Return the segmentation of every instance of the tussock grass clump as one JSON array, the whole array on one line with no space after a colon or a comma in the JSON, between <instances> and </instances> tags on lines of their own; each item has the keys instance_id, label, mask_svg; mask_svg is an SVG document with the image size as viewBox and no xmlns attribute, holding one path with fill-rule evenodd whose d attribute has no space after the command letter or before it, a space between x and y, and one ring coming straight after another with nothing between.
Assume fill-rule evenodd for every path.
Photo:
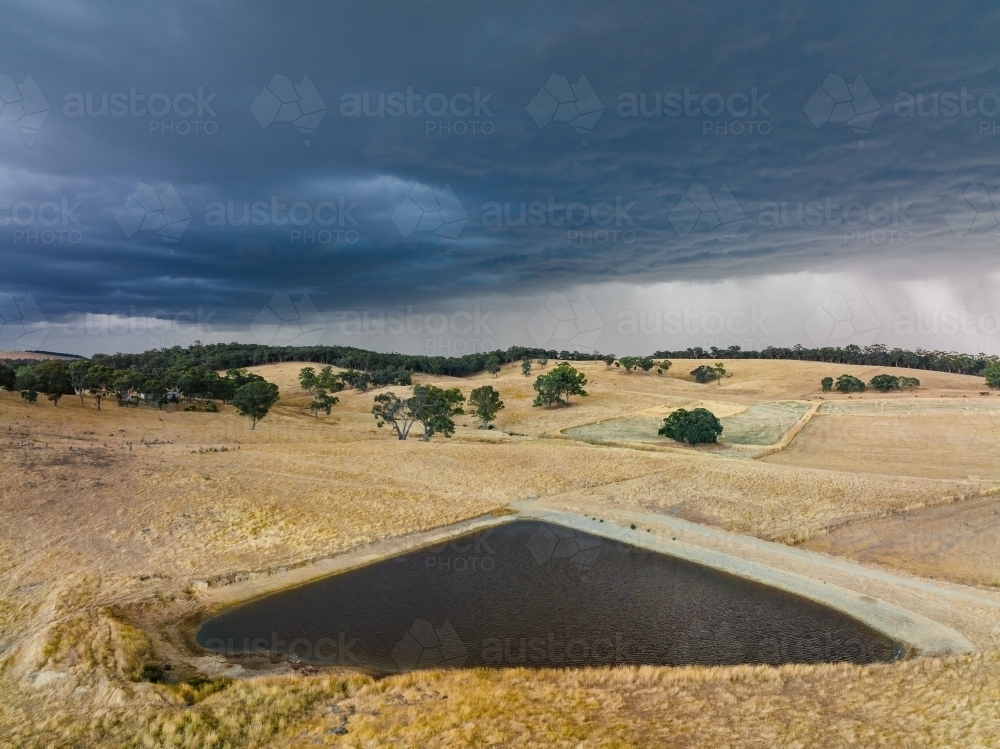
<instances>
[{"instance_id":1,"label":"tussock grass clump","mask_svg":"<svg viewBox=\"0 0 1000 749\"><path fill-rule=\"evenodd\" d=\"M992 747L1000 733L1000 706L994 697L1000 685L1000 654L991 653L954 659L927 659L875 666L813 665L664 668L647 666L573 670L443 671L386 679L362 688L350 702L357 712L341 745L358 749L497 746L538 747L646 747L655 746L784 747L913 746Z\"/></svg>"},{"instance_id":2,"label":"tussock grass clump","mask_svg":"<svg viewBox=\"0 0 1000 749\"><path fill-rule=\"evenodd\" d=\"M35 670L49 670L74 674L78 679L92 682L96 679L118 679L136 681L142 677L143 671L154 655L151 644L143 631L121 620L106 609L88 613L61 620L46 629L45 638Z\"/></svg>"},{"instance_id":3,"label":"tussock grass clump","mask_svg":"<svg viewBox=\"0 0 1000 749\"><path fill-rule=\"evenodd\" d=\"M0 746L22 749L39 749L51 747L91 747L102 749L240 749L281 746L318 718L324 705L350 696L370 680L363 677L303 677L295 676L257 678L224 685L221 689L191 701L175 688L163 685L148 685L126 691L117 704L102 703L96 691L89 703L89 719L81 720L75 714L81 705L43 703L38 694L17 695L28 708L0 704L0 723L9 729L0 741ZM215 680L213 689L222 683Z\"/></svg>"},{"instance_id":4,"label":"tussock grass clump","mask_svg":"<svg viewBox=\"0 0 1000 749\"><path fill-rule=\"evenodd\" d=\"M170 689L180 696L188 705L193 705L230 686L234 681L229 678L218 678L212 679L197 675L175 685L169 685Z\"/></svg>"}]
</instances>

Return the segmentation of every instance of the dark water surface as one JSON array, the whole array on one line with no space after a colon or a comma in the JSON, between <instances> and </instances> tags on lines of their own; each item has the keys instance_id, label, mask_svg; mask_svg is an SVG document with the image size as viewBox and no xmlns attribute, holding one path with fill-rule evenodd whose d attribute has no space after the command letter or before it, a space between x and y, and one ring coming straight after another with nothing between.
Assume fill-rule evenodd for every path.
<instances>
[{"instance_id":1,"label":"dark water surface","mask_svg":"<svg viewBox=\"0 0 1000 749\"><path fill-rule=\"evenodd\" d=\"M293 656L306 661L365 667L387 673L442 666L529 666L548 667L621 664L698 665L849 661L857 663L892 660L899 652L891 640L846 615L788 593L692 563L559 526L531 521L517 521L278 593L229 609L203 624L196 637L202 647L232 654L266 653Z\"/></svg>"}]
</instances>

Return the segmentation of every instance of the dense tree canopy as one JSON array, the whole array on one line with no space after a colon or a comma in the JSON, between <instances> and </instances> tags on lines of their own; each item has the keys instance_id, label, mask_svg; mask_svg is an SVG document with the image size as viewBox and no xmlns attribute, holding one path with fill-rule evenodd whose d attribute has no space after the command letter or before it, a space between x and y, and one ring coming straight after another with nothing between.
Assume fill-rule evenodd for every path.
<instances>
[{"instance_id":1,"label":"dense tree canopy","mask_svg":"<svg viewBox=\"0 0 1000 749\"><path fill-rule=\"evenodd\" d=\"M246 383L238 388L233 395L231 402L240 415L251 419L251 429L255 429L257 423L266 416L270 409L277 401L279 397L279 390L277 385L260 379Z\"/></svg>"},{"instance_id":2,"label":"dense tree canopy","mask_svg":"<svg viewBox=\"0 0 1000 749\"><path fill-rule=\"evenodd\" d=\"M900 389L900 379L895 376L887 374L880 374L872 377L868 384L869 387L880 392L887 392Z\"/></svg>"},{"instance_id":3,"label":"dense tree canopy","mask_svg":"<svg viewBox=\"0 0 1000 749\"><path fill-rule=\"evenodd\" d=\"M718 374L714 367L706 365L700 365L690 372L690 375L694 378L696 382L703 384L710 382L718 378Z\"/></svg>"},{"instance_id":4,"label":"dense tree canopy","mask_svg":"<svg viewBox=\"0 0 1000 749\"><path fill-rule=\"evenodd\" d=\"M364 391L371 387L411 384L411 374L420 373L461 377L495 369L494 365L535 359L541 369L552 359L567 361L603 361L610 366L616 357L598 352L575 352L513 346L505 350L484 351L459 357L428 356L373 352L345 346L318 346L286 347L231 343L157 349L135 354L98 355L67 370L68 386L50 395L55 403L62 394L82 393L81 384L96 400L114 394L121 404L133 405L139 401L146 381L161 382L168 392L176 389L184 398L230 401L237 389L258 376L246 374L245 367L275 362L296 361L337 367L348 370L336 377L345 386ZM694 347L679 351L656 351L652 357L624 357L617 362L627 362L626 370L654 366L661 373L671 365L669 359L780 359L919 369L983 376L988 387L1000 390L1000 357L918 349L912 351L875 344L863 347L855 345L815 348L770 346L760 351L743 351L738 345L723 349ZM117 374L109 379L104 369L103 385L94 392L83 373L95 365L107 367ZM33 371L42 364L32 358L7 362L5 369ZM553 397L552 381L547 383L535 404L551 406L561 401L561 396ZM32 375L30 387L14 384L15 390L40 393L38 378ZM706 371L701 381L708 382L719 378L713 367L701 365L713 370L711 377ZM899 387L905 389L918 386L900 376ZM0 367L0 388L11 377ZM336 392L336 386L326 386L327 394Z\"/></svg>"},{"instance_id":5,"label":"dense tree canopy","mask_svg":"<svg viewBox=\"0 0 1000 749\"><path fill-rule=\"evenodd\" d=\"M544 406L549 409L556 404L569 405L569 395L587 396L589 394L582 388L587 382L585 375L564 361L545 374L539 375L532 387L538 393L533 402L533 406Z\"/></svg>"},{"instance_id":6,"label":"dense tree canopy","mask_svg":"<svg viewBox=\"0 0 1000 749\"><path fill-rule=\"evenodd\" d=\"M434 433L449 437L454 433L455 425L452 417L462 413L463 396L458 388L444 389L431 385L418 385L413 387L413 395L405 400L391 392L381 393L375 396L372 411L379 428L388 425L394 430L400 440L406 440L413 423L420 422L424 429L422 440L427 442Z\"/></svg>"},{"instance_id":7,"label":"dense tree canopy","mask_svg":"<svg viewBox=\"0 0 1000 749\"><path fill-rule=\"evenodd\" d=\"M488 385L472 390L468 401L473 408L475 415L480 419L482 428L487 429L499 411L505 408L498 391Z\"/></svg>"},{"instance_id":8,"label":"dense tree canopy","mask_svg":"<svg viewBox=\"0 0 1000 749\"><path fill-rule=\"evenodd\" d=\"M715 443L723 428L717 417L709 410L702 408L696 408L690 411L683 409L678 409L668 416L659 430L658 434L680 442L685 442L689 444Z\"/></svg>"},{"instance_id":9,"label":"dense tree canopy","mask_svg":"<svg viewBox=\"0 0 1000 749\"><path fill-rule=\"evenodd\" d=\"M843 374L836 379L835 387L839 392L844 393L863 392L865 389L865 383L853 375Z\"/></svg>"},{"instance_id":10,"label":"dense tree canopy","mask_svg":"<svg viewBox=\"0 0 1000 749\"><path fill-rule=\"evenodd\" d=\"M996 362L991 362L984 368L983 373L987 387L994 389L1000 389L1000 361L994 361Z\"/></svg>"},{"instance_id":11,"label":"dense tree canopy","mask_svg":"<svg viewBox=\"0 0 1000 749\"><path fill-rule=\"evenodd\" d=\"M87 360L79 360L68 364L67 371L74 389L79 396L81 401L81 405L85 405L84 396L86 389L86 380L88 371L91 367L91 363Z\"/></svg>"},{"instance_id":12,"label":"dense tree canopy","mask_svg":"<svg viewBox=\"0 0 1000 749\"><path fill-rule=\"evenodd\" d=\"M409 407L415 419L421 423L424 429L422 440L427 442L433 434L441 434L447 438L453 435L455 427L452 417L463 413L462 404L464 399L459 388L444 389L431 385L416 385L413 389L413 395L409 400Z\"/></svg>"},{"instance_id":13,"label":"dense tree canopy","mask_svg":"<svg viewBox=\"0 0 1000 749\"><path fill-rule=\"evenodd\" d=\"M113 393L114 382L119 374L109 367L102 365L93 365L88 368L85 379L85 384L87 391L95 400L97 410L100 411L102 400Z\"/></svg>"},{"instance_id":14,"label":"dense tree canopy","mask_svg":"<svg viewBox=\"0 0 1000 749\"><path fill-rule=\"evenodd\" d=\"M45 395L56 406L63 395L71 394L75 392L67 366L64 362L54 359L50 359L25 369L30 369L34 382L29 388Z\"/></svg>"},{"instance_id":15,"label":"dense tree canopy","mask_svg":"<svg viewBox=\"0 0 1000 749\"><path fill-rule=\"evenodd\" d=\"M7 366L4 362L0 361L0 389L11 391L15 389L16 375L15 370L11 367Z\"/></svg>"},{"instance_id":16,"label":"dense tree canopy","mask_svg":"<svg viewBox=\"0 0 1000 749\"><path fill-rule=\"evenodd\" d=\"M494 356L500 364L519 361L525 358L535 359L594 360L600 356L595 353L571 352L513 346L507 349L449 357L373 352L346 346L269 346L250 344L230 343L158 349L135 354L95 355L91 360L119 370L130 369L146 371L178 369L182 370L201 365L213 370L227 370L277 362L295 361L324 364L368 374L380 382L374 382L377 386L410 384L390 379L404 373L420 373L461 377L485 371L487 360Z\"/></svg>"},{"instance_id":17,"label":"dense tree canopy","mask_svg":"<svg viewBox=\"0 0 1000 749\"><path fill-rule=\"evenodd\" d=\"M653 357L641 357L625 356L617 360L616 365L624 368L628 374L635 369L640 369L646 372L650 371L655 364Z\"/></svg>"},{"instance_id":18,"label":"dense tree canopy","mask_svg":"<svg viewBox=\"0 0 1000 749\"><path fill-rule=\"evenodd\" d=\"M777 347L769 346L759 351L753 350L743 351L740 346L731 346L726 349L694 347L679 351L658 351L653 354L654 358L693 359L756 359L811 361L874 366L887 366L966 374L980 374L990 362L1000 362L1000 357L981 353L974 356L969 354L918 349L911 351L899 348L890 349L881 343L863 347L850 344L843 347L825 347L812 349L797 345L790 347Z\"/></svg>"},{"instance_id":19,"label":"dense tree canopy","mask_svg":"<svg viewBox=\"0 0 1000 749\"><path fill-rule=\"evenodd\" d=\"M322 387L317 387L314 392L312 400L309 405L311 411L317 420L321 411L328 415L331 413L332 407L339 402L339 398L331 395Z\"/></svg>"}]
</instances>

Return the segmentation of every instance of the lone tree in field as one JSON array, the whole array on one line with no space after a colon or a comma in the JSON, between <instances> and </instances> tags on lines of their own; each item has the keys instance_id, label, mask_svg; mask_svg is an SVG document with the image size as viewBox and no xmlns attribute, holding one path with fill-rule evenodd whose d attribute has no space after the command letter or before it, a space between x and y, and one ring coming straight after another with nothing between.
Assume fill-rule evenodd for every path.
<instances>
[{"instance_id":1,"label":"lone tree in field","mask_svg":"<svg viewBox=\"0 0 1000 749\"><path fill-rule=\"evenodd\" d=\"M498 412L504 408L504 404L500 398L499 392L489 385L472 390L469 397L469 403L474 409L474 413L481 421L481 428L486 429L490 428L490 424L495 418Z\"/></svg>"},{"instance_id":2,"label":"lone tree in field","mask_svg":"<svg viewBox=\"0 0 1000 749\"><path fill-rule=\"evenodd\" d=\"M47 360L33 367L34 372L37 382L36 391L43 393L56 407L63 394L72 394L74 390L66 365L59 361L53 360Z\"/></svg>"},{"instance_id":3,"label":"lone tree in field","mask_svg":"<svg viewBox=\"0 0 1000 749\"><path fill-rule=\"evenodd\" d=\"M991 389L996 389L1000 390L1000 361L991 361L983 368L983 374L987 387Z\"/></svg>"},{"instance_id":4,"label":"lone tree in field","mask_svg":"<svg viewBox=\"0 0 1000 749\"><path fill-rule=\"evenodd\" d=\"M499 359L494 355L490 355L485 362L485 370L494 377L497 377L502 368Z\"/></svg>"},{"instance_id":5,"label":"lone tree in field","mask_svg":"<svg viewBox=\"0 0 1000 749\"><path fill-rule=\"evenodd\" d=\"M689 373L693 376L696 382L703 384L710 382L718 377L715 368L707 365L700 365Z\"/></svg>"},{"instance_id":6,"label":"lone tree in field","mask_svg":"<svg viewBox=\"0 0 1000 749\"><path fill-rule=\"evenodd\" d=\"M372 411L380 428L388 424L396 433L399 440L406 440L414 422L420 422L425 429L421 440L428 441L435 432L450 438L454 432L455 424L451 417L463 413L461 403L465 400L458 388L444 389L431 385L416 385L413 390L413 396L403 400L391 392L382 393L375 396Z\"/></svg>"},{"instance_id":7,"label":"lone tree in field","mask_svg":"<svg viewBox=\"0 0 1000 749\"><path fill-rule=\"evenodd\" d=\"M704 443L717 443L717 437L722 433L723 428L717 417L711 412L703 408L696 408L690 411L683 409L678 409L665 418L662 427L658 430L658 434L680 442L684 442L692 445Z\"/></svg>"},{"instance_id":8,"label":"lone tree in field","mask_svg":"<svg viewBox=\"0 0 1000 749\"><path fill-rule=\"evenodd\" d=\"M390 391L375 396L371 411L376 419L377 425L380 429L387 424L396 432L398 439L403 440L407 439L410 429L415 421L414 417L407 407L407 402Z\"/></svg>"},{"instance_id":9,"label":"lone tree in field","mask_svg":"<svg viewBox=\"0 0 1000 749\"><path fill-rule=\"evenodd\" d=\"M865 389L865 384L858 378L848 374L843 374L837 378L835 386L838 391L842 393L863 392Z\"/></svg>"},{"instance_id":10,"label":"lone tree in field","mask_svg":"<svg viewBox=\"0 0 1000 749\"><path fill-rule=\"evenodd\" d=\"M868 384L872 389L882 392L887 392L900 389L900 381L898 377L886 374L880 374L873 377Z\"/></svg>"},{"instance_id":11,"label":"lone tree in field","mask_svg":"<svg viewBox=\"0 0 1000 749\"><path fill-rule=\"evenodd\" d=\"M586 377L567 362L561 362L549 372L539 376L533 385L534 390L538 393L533 402L533 406L544 406L550 409L553 404L569 404L569 395L587 396L589 394L581 387L587 383Z\"/></svg>"},{"instance_id":12,"label":"lone tree in field","mask_svg":"<svg viewBox=\"0 0 1000 749\"><path fill-rule=\"evenodd\" d=\"M313 367L304 367L300 371L298 380L302 389L307 391L311 395L313 394L315 389L317 386L317 378L315 370Z\"/></svg>"},{"instance_id":13,"label":"lone tree in field","mask_svg":"<svg viewBox=\"0 0 1000 749\"><path fill-rule=\"evenodd\" d=\"M526 377L530 376L531 370L531 360L526 358L522 361L521 368L522 374Z\"/></svg>"},{"instance_id":14,"label":"lone tree in field","mask_svg":"<svg viewBox=\"0 0 1000 749\"><path fill-rule=\"evenodd\" d=\"M325 389L321 387L316 387L314 398L310 403L310 409L317 421L321 410L328 416L331 412L332 406L339 402L339 398L329 395Z\"/></svg>"},{"instance_id":15,"label":"lone tree in field","mask_svg":"<svg viewBox=\"0 0 1000 749\"><path fill-rule=\"evenodd\" d=\"M672 361L664 359L656 363L657 371L658 375L663 375L672 365Z\"/></svg>"},{"instance_id":16,"label":"lone tree in field","mask_svg":"<svg viewBox=\"0 0 1000 749\"><path fill-rule=\"evenodd\" d=\"M821 379L821 387L823 392L831 392L833 388L834 381L832 377L827 376Z\"/></svg>"},{"instance_id":17,"label":"lone tree in field","mask_svg":"<svg viewBox=\"0 0 1000 749\"><path fill-rule=\"evenodd\" d=\"M439 433L446 437L454 435L455 424L451 417L463 413L462 404L465 400L458 388L443 389L432 385L418 385L413 387L413 397L408 400L408 406L415 419L424 426L422 441L428 441L433 434Z\"/></svg>"},{"instance_id":18,"label":"lone tree in field","mask_svg":"<svg viewBox=\"0 0 1000 749\"><path fill-rule=\"evenodd\" d=\"M609 368L615 363L616 357L612 354L607 354L600 358L605 362L607 368Z\"/></svg>"},{"instance_id":19,"label":"lone tree in field","mask_svg":"<svg viewBox=\"0 0 1000 749\"><path fill-rule=\"evenodd\" d=\"M727 372L725 368L724 363L718 361L714 366L714 371L718 382L721 384L721 379L726 376Z\"/></svg>"},{"instance_id":20,"label":"lone tree in field","mask_svg":"<svg viewBox=\"0 0 1000 749\"><path fill-rule=\"evenodd\" d=\"M278 385L262 380L250 382L236 389L231 400L231 404L241 416L251 418L251 430L255 429L257 423L265 417L271 408L277 401L279 397Z\"/></svg>"}]
</instances>

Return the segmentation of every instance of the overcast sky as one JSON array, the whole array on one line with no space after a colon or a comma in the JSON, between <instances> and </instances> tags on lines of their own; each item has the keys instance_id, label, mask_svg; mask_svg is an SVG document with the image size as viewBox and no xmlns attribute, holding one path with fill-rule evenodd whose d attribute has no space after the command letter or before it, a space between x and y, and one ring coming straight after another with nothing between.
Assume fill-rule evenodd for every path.
<instances>
[{"instance_id":1,"label":"overcast sky","mask_svg":"<svg viewBox=\"0 0 1000 749\"><path fill-rule=\"evenodd\" d=\"M6 3L0 45L0 349L40 348L86 354L202 342L342 343L384 350L452 354L517 344L627 354L691 346L842 345L853 342L1000 354L1000 9L993 3L926 2L901 6L824 2L560 3L230 3L108 4L33 0Z\"/></svg>"}]
</instances>

